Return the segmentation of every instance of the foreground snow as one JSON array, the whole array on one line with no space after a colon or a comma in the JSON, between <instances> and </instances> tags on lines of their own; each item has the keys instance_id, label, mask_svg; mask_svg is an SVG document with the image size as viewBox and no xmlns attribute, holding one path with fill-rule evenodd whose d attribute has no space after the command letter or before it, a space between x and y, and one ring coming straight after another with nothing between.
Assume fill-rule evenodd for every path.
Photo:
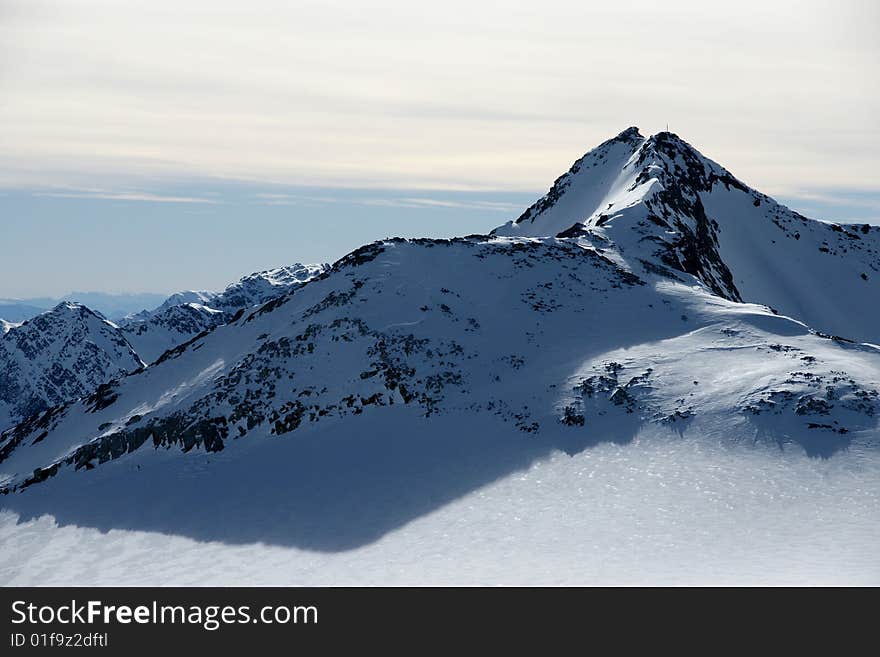
<instances>
[{"instance_id":1,"label":"foreground snow","mask_svg":"<svg viewBox=\"0 0 880 657\"><path fill-rule=\"evenodd\" d=\"M462 434L460 426L441 420L400 422L407 434L394 437L375 435L376 423L365 417L361 435L344 436L321 430L286 441L257 441L234 453L184 455L146 450L88 473L55 478L25 495L12 496L0 518L0 583L8 585L571 584L880 584L880 460L875 447L856 445L830 459L808 458L801 450L720 438L710 426L702 436L643 432L628 444L601 443L571 456L548 447L546 443L485 424Z\"/></svg>"}]
</instances>

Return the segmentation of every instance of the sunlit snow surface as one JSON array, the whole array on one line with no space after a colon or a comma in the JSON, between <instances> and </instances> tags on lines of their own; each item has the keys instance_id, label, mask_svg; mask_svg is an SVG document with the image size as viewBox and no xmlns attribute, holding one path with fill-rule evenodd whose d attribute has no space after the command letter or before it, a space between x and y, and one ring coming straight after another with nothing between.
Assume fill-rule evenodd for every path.
<instances>
[{"instance_id":1,"label":"sunlit snow surface","mask_svg":"<svg viewBox=\"0 0 880 657\"><path fill-rule=\"evenodd\" d=\"M876 446L857 444L829 459L809 458L800 449L717 437L721 427L694 428L705 433L680 437L657 429L626 444L602 443L571 456L549 448L539 440L475 425L473 433L451 435L454 425L443 420L406 422L414 433L394 438L370 434L378 425L365 418L364 434L347 437L316 431L295 439L255 441L235 454L180 454L147 450L84 475L62 476L12 499L0 517L0 583L12 585L552 584L880 584L880 462ZM504 475L467 493L467 488L489 468ZM410 521L414 511L436 505L435 509ZM362 460L368 450L375 460Z\"/></svg>"}]
</instances>

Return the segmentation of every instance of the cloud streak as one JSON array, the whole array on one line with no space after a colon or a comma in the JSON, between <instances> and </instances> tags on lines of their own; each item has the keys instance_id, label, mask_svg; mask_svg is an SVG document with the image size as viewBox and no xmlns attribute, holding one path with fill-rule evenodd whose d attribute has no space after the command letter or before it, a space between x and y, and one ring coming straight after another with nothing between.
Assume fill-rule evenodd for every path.
<instances>
[{"instance_id":1,"label":"cloud streak","mask_svg":"<svg viewBox=\"0 0 880 657\"><path fill-rule=\"evenodd\" d=\"M791 195L800 201L819 203L825 205L852 207L877 209L880 196L880 189L876 189L870 195L867 191L856 194L851 191L835 192L818 192L797 190Z\"/></svg>"},{"instance_id":2,"label":"cloud streak","mask_svg":"<svg viewBox=\"0 0 880 657\"><path fill-rule=\"evenodd\" d=\"M277 193L260 193L254 195L257 204L268 205L305 205L310 206L330 204L343 204L369 206L420 209L473 209L507 213L515 212L521 209L521 205L512 202L477 200L462 200L450 198L410 197L354 197L340 196L336 197Z\"/></svg>"},{"instance_id":3,"label":"cloud streak","mask_svg":"<svg viewBox=\"0 0 880 657\"><path fill-rule=\"evenodd\" d=\"M150 193L132 192L36 192L31 195L38 197L77 199L93 199L117 201L126 201L158 203L203 204L218 204L219 200L199 197L179 196L170 196Z\"/></svg>"}]
</instances>

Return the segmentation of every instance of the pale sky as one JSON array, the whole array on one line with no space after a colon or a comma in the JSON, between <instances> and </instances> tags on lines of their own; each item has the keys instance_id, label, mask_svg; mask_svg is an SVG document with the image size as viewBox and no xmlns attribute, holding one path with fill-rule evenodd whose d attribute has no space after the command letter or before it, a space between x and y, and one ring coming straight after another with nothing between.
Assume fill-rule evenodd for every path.
<instances>
[{"instance_id":1,"label":"pale sky","mask_svg":"<svg viewBox=\"0 0 880 657\"><path fill-rule=\"evenodd\" d=\"M582 153L633 124L646 135L668 127L751 185L771 195L807 202L843 196L868 208L860 217L878 217L880 156L880 2L589 2L333 1L0 0L0 226L16 221L16 244L0 244L0 296L17 293L9 278L28 268L24 253L46 239L46 212L65 214L89 232L89 216L126 215L118 208L150 204L149 221L138 211L115 225L125 245L157 217L180 226L180 239L194 239L184 217L218 204L218 185L255 185L254 198L270 202L270 194L305 195L290 188L354 190L395 190L391 202L419 192L421 201L516 204L541 192ZM234 270L195 259L191 264L172 262L150 281L120 272L115 285L131 289L197 287L196 274L228 282ZM307 248L334 240L297 214L290 260L324 260L346 248ZM425 203L414 204L410 232L431 234L436 214L423 214ZM372 211L358 235L381 237L396 226ZM494 207L473 231L485 230L519 213ZM102 283L97 273L69 283L80 289ZM464 199L447 194L467 191L490 195ZM114 248L111 236L104 236L103 253ZM49 293L51 271L38 287ZM80 271L73 263L67 270L74 279ZM260 222L259 202L250 212ZM21 198L36 193L30 206Z\"/></svg>"}]
</instances>

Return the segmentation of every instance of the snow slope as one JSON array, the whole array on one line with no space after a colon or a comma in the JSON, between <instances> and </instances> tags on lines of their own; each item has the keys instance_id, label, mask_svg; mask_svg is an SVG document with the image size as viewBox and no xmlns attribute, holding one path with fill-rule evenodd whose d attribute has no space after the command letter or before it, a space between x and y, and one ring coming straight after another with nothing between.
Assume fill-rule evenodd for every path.
<instances>
[{"instance_id":1,"label":"snow slope","mask_svg":"<svg viewBox=\"0 0 880 657\"><path fill-rule=\"evenodd\" d=\"M0 435L0 480L5 527L0 543L0 576L9 582L130 583L757 583L877 583L880 579L875 543L880 534L880 347L828 334L870 336L877 327L859 317L829 316L825 289L808 291L820 299L800 316L745 301L748 280L760 281L761 294L778 294L756 248L739 247L730 234L746 229L775 240L796 250L817 239L855 240L829 225L790 217L765 197L755 198L728 174L667 132L645 140L632 128L583 159L542 201L495 235L442 240L385 239L358 249L306 282L165 353L147 368L41 413ZM843 282L847 267L877 266L872 231L828 255L830 284L868 305L873 278ZM102 561L61 560L69 550L105 555ZM121 571L132 558L150 567L130 576ZM784 217L797 224L800 238L783 236ZM754 215L765 205L779 215ZM791 255L791 267L807 266Z\"/></svg>"}]
</instances>

